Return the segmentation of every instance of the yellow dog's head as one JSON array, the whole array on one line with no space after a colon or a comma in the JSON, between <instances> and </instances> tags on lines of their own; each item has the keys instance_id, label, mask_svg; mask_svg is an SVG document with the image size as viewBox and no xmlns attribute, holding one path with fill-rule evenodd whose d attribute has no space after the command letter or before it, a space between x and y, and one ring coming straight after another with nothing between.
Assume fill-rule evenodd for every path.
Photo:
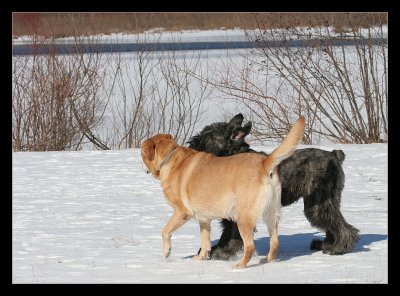
<instances>
[{"instance_id":1,"label":"yellow dog's head","mask_svg":"<svg viewBox=\"0 0 400 296\"><path fill-rule=\"evenodd\" d=\"M161 167L168 161L177 145L172 135L168 134L158 134L143 142L141 146L141 154L143 161L147 168L147 172L151 172L152 175L157 179L159 179L160 171Z\"/></svg>"}]
</instances>

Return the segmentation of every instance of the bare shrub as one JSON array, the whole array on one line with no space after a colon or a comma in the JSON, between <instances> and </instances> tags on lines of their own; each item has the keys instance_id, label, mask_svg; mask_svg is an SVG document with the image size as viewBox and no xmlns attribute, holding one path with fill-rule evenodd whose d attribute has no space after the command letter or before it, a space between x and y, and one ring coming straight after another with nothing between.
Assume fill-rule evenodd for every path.
<instances>
[{"instance_id":1,"label":"bare shrub","mask_svg":"<svg viewBox=\"0 0 400 296\"><path fill-rule=\"evenodd\" d=\"M248 38L256 42L257 47L239 66L233 57L223 68L216 69L214 77L205 72L203 53L175 51L158 53L145 51L122 54L97 54L94 46L91 54L80 53L84 40L80 36L122 30L117 24L124 19L129 31L148 29L158 26L160 20L165 19L169 27L179 29L191 19L193 26L219 26L218 17L228 19L228 14L142 14L93 14L67 13L63 14L15 14L15 36L29 28L34 50L45 44L55 47L55 37L72 36L78 52L72 55L56 55L54 50L48 55L17 56L13 58L13 149L17 151L26 150L54 150L81 149L91 145L99 149L139 147L142 140L155 133L164 132L172 134L183 144L197 127L204 109L204 104L213 92L214 87L237 103L241 112L247 112L247 118L254 121L253 138L262 141L266 139L281 140L290 128L290 124L301 114L309 119L303 142L309 145L324 138L343 143L369 143L387 140L387 47L384 41L383 24L387 23L387 15L382 13L372 14L229 14L230 23L242 20L247 28L259 28L248 32ZM333 42L351 40L355 44L352 50L343 45L338 46ZM284 47L274 47L269 41L284 41ZM297 47L289 46L293 40L307 42ZM95 37L85 40L95 46ZM371 28L370 23L380 26Z\"/></svg>"},{"instance_id":2,"label":"bare shrub","mask_svg":"<svg viewBox=\"0 0 400 296\"><path fill-rule=\"evenodd\" d=\"M163 120L160 123L158 129L173 134L178 141L182 144L186 142L196 129L204 110L203 105L207 99L211 96L212 92L211 86L205 82L201 78L207 70L203 68L202 62L205 55L198 51L189 52L175 51L171 51L159 55L159 62L161 74L166 88L157 88L157 95L164 103L160 104L165 106L162 111L163 115L167 111L168 116L162 116ZM190 74L196 72L200 79ZM165 103L171 101L169 109Z\"/></svg>"},{"instance_id":3,"label":"bare shrub","mask_svg":"<svg viewBox=\"0 0 400 296\"><path fill-rule=\"evenodd\" d=\"M142 51L114 54L106 53L100 54L96 52L96 37L87 38L75 37L72 42L75 46L73 54L63 55L55 53L56 38L34 34L30 37L34 55L28 56L14 56L13 61L13 150L19 151L74 150L86 148L115 149L139 147L143 140L157 133L171 133L182 144L190 137L200 120L203 110L203 103L212 92L207 84L192 77L189 73L194 72L201 73L201 58L194 52L190 53L177 51L165 52ZM36 54L36 48L44 45L50 47L50 53L45 55ZM145 35L137 38L137 43L145 43L149 41ZM83 53L83 46L92 46L92 53Z\"/></svg>"},{"instance_id":4,"label":"bare shrub","mask_svg":"<svg viewBox=\"0 0 400 296\"><path fill-rule=\"evenodd\" d=\"M97 147L101 149L109 149L91 132L101 121L101 114L104 107L104 100L98 96L104 80L104 69L101 68L100 55L96 53L90 54L77 53L72 55L57 55L54 50L47 55L13 56L13 63L12 79L13 87L13 101L12 105L13 119L13 150L18 151L76 150L82 148L83 143L88 140ZM33 53L36 47L45 45L54 48L54 39L32 35L32 41ZM78 37L75 45L79 45Z\"/></svg>"},{"instance_id":5,"label":"bare shrub","mask_svg":"<svg viewBox=\"0 0 400 296\"><path fill-rule=\"evenodd\" d=\"M335 26L342 28L335 33L331 26L331 19L323 15L319 17L324 26L314 27L298 27L290 22L295 20L282 19L278 29L248 31L248 38L255 41L257 46L248 57L246 64L220 71L214 83L221 91L241 104L255 123L252 135L259 140L282 139L290 128L290 123L301 114L306 116L308 120L303 143L310 144L326 139L341 143L370 143L387 141L387 44L384 29L385 19L379 19L379 15L370 14L381 25L363 29L355 15L343 14L342 24L336 19ZM269 22L262 16L257 15L255 19L259 24L260 28L264 27L263 22ZM352 41L352 46L345 45L347 41ZM297 41L296 47L291 45ZM276 42L282 43L276 47Z\"/></svg>"},{"instance_id":6,"label":"bare shrub","mask_svg":"<svg viewBox=\"0 0 400 296\"><path fill-rule=\"evenodd\" d=\"M195 72L201 73L201 59L195 51L191 53L175 51L163 52L141 51L122 54L114 54L110 64L111 74L115 79L114 95L110 102L107 117L109 123L105 130L105 136L103 137L110 147L122 148L139 147L143 140L157 133L170 133L182 144L190 137L200 121L203 110L203 104L210 95L211 91L207 84L194 78L190 73ZM138 39L137 42L143 42L147 41Z\"/></svg>"}]
</instances>

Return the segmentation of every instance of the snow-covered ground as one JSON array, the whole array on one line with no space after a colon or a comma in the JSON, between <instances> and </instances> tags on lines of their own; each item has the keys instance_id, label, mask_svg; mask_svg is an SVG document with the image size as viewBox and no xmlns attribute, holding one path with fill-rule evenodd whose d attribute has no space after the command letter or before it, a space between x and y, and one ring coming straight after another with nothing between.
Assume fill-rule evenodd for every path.
<instances>
[{"instance_id":1,"label":"snow-covered ground","mask_svg":"<svg viewBox=\"0 0 400 296\"><path fill-rule=\"evenodd\" d=\"M190 259L199 249L199 228L196 220L189 221L172 235L172 255L167 259L163 259L160 233L173 211L164 200L159 182L143 172L139 150L60 152L29 152L13 153L12 250L12 283L388 283L388 212L387 175L388 161L386 144L342 145L312 146L323 149L343 149L347 156L343 166L346 176L345 188L342 197L342 213L349 223L360 229L360 239L354 252L340 256L331 256L309 250L310 240L323 235L308 223L302 212L302 201L282 209L282 218L279 227L280 246L277 262L259 265L259 260L268 254L269 240L265 225L259 221L255 235L256 251L247 268L242 270L231 269L234 262L216 261L197 261ZM212 223L212 238L214 244L219 237L220 228L217 222ZM257 147L268 152L275 147Z\"/></svg>"},{"instance_id":2,"label":"snow-covered ground","mask_svg":"<svg viewBox=\"0 0 400 296\"><path fill-rule=\"evenodd\" d=\"M79 41L86 41L102 43L126 43L149 42L206 42L223 41L228 42L249 41L257 30L244 30L239 28L233 29L198 30L167 31L163 28L155 28L139 34L123 33L102 34L93 36L83 37L79 37ZM32 40L32 36L21 36L13 38L13 44L19 44L30 43ZM62 44L75 42L75 38L73 37L56 38L57 43ZM376 28L372 30L373 37L381 38L379 29ZM332 26L326 32L333 36L338 35ZM387 34L388 30L387 26L383 26L382 29L383 38L387 38ZM368 37L368 29L361 29L362 35ZM307 28L300 27L296 29L309 33Z\"/></svg>"}]
</instances>

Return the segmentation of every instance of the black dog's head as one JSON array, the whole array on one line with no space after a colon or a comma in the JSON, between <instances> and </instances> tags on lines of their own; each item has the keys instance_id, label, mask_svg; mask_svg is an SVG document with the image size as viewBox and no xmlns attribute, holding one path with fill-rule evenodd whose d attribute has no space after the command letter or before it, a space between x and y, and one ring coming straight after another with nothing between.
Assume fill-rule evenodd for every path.
<instances>
[{"instance_id":1,"label":"black dog's head","mask_svg":"<svg viewBox=\"0 0 400 296\"><path fill-rule=\"evenodd\" d=\"M250 132L252 126L251 122L246 123L242 128L243 114L236 114L228 123L224 122L218 122L207 126L198 134L194 136L188 141L189 145L189 148L199 151L203 151L211 153L217 156L227 156L243 152L247 152L249 149L249 145L243 140Z\"/></svg>"}]
</instances>

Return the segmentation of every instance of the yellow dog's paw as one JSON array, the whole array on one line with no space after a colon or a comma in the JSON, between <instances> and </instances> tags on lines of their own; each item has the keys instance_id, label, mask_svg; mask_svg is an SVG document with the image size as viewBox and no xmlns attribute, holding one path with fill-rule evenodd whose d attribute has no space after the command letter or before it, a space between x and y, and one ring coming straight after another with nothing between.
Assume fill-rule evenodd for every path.
<instances>
[{"instance_id":1,"label":"yellow dog's paw","mask_svg":"<svg viewBox=\"0 0 400 296\"><path fill-rule=\"evenodd\" d=\"M171 252L171 248L168 249L163 251L163 256L164 254L165 259L169 257Z\"/></svg>"},{"instance_id":2,"label":"yellow dog's paw","mask_svg":"<svg viewBox=\"0 0 400 296\"><path fill-rule=\"evenodd\" d=\"M259 263L260 264L270 263L275 261L276 259L276 257L268 256L266 257L261 259Z\"/></svg>"},{"instance_id":3,"label":"yellow dog's paw","mask_svg":"<svg viewBox=\"0 0 400 296\"><path fill-rule=\"evenodd\" d=\"M243 269L247 266L239 263L234 265L231 267L234 269Z\"/></svg>"},{"instance_id":4,"label":"yellow dog's paw","mask_svg":"<svg viewBox=\"0 0 400 296\"><path fill-rule=\"evenodd\" d=\"M196 260L207 260L208 256L207 254L205 255L198 254L198 255L193 256L193 259Z\"/></svg>"}]
</instances>

